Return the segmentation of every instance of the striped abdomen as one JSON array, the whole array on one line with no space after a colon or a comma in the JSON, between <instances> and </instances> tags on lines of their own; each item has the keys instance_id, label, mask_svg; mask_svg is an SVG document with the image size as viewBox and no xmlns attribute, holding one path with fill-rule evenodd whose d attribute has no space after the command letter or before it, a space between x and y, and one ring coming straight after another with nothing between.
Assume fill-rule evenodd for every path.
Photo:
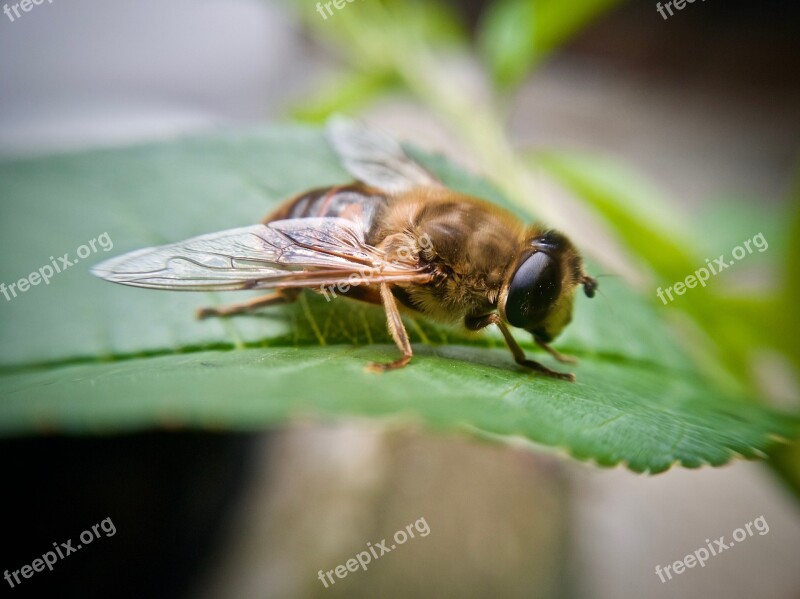
<instances>
[{"instance_id":1,"label":"striped abdomen","mask_svg":"<svg viewBox=\"0 0 800 599\"><path fill-rule=\"evenodd\" d=\"M380 191L358 183L348 185L314 189L303 193L285 202L273 212L264 219L264 223L286 219L316 217L338 217L362 223L365 230L369 230L378 212L387 205L387 197Z\"/></svg>"}]
</instances>

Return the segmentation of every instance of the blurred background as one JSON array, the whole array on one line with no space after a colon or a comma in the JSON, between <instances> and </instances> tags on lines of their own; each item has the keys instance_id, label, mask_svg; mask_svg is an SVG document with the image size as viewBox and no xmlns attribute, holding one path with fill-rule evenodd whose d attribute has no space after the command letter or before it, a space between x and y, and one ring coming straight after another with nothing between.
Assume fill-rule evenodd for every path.
<instances>
[{"instance_id":1,"label":"blurred background","mask_svg":"<svg viewBox=\"0 0 800 599\"><path fill-rule=\"evenodd\" d=\"M800 7L783 2L712 1L690 4L665 21L652 2L596 2L533 54L503 22L524 16L524 2L455 2L414 6L410 19L432 12L441 44L407 47L409 60L393 62L374 49L402 41L403 22L384 30L369 28L378 0L356 0L323 19L313 2L53 0L11 19L0 14L0 157L13 158L121 145L271 121L321 122L333 111L349 112L480 173L503 168L504 147L577 150L622 164L650 185L678 215L711 228L721 219L754 222L775 232L795 201L800 115ZM761 464L739 462L719 469L681 470L645 478L622 469L602 470L556 455L362 422L308 424L256 435L157 432L102 439L21 439L1 441L7 534L0 565L15 567L113 512L118 535L103 541L105 550L74 556L53 573L40 574L8 594L58 589L62 596L265 597L588 597L599 599L646 597L800 598L798 503L784 480ZM615 272L644 287L649 281L607 228L592 226L591 218L566 191L541 178L530 179L545 212L550 205L569 207L546 215L565 222ZM775 356L749 357L747 380L729 383L757 388L770 404L798 408L795 358ZM664 585L654 571L763 514L771 530ZM432 532L326 589L316 576L423 516ZM475 141L494 115L505 137L490 157ZM494 69L482 69L459 48L484 48ZM744 279L747 287L768 287L776 273L757 272ZM572 9L541 1L544 14ZM458 96L451 102L431 78Z\"/></svg>"}]
</instances>

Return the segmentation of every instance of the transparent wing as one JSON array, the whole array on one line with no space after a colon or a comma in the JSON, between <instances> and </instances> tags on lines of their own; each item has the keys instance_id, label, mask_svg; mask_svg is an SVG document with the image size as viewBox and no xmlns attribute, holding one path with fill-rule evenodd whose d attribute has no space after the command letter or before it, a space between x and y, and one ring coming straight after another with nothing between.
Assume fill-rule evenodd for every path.
<instances>
[{"instance_id":1,"label":"transparent wing","mask_svg":"<svg viewBox=\"0 0 800 599\"><path fill-rule=\"evenodd\" d=\"M426 186L440 187L441 183L423 167L406 155L400 144L389 136L379 131L369 128L362 123L341 117L333 117L328 124L328 137L329 141L340 157L343 165L353 177L366 184L391 193L398 193L415 187Z\"/></svg>"},{"instance_id":2,"label":"transparent wing","mask_svg":"<svg viewBox=\"0 0 800 599\"><path fill-rule=\"evenodd\" d=\"M189 239L182 242L140 250L104 261L92 269L93 274L111 282L146 288L197 291L308 287L316 287L346 282L352 285L386 282L421 281L430 279L415 263L385 260L381 251L365 243L365 231L358 223L340 218L304 218L277 221L267 224L228 230Z\"/></svg>"}]
</instances>

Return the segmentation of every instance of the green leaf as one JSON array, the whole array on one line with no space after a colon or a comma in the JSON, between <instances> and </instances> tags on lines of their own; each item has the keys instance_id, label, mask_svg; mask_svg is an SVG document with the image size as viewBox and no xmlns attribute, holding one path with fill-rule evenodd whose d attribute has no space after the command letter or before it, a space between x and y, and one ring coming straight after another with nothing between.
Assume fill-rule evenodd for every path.
<instances>
[{"instance_id":1,"label":"green leaf","mask_svg":"<svg viewBox=\"0 0 800 599\"><path fill-rule=\"evenodd\" d=\"M112 285L91 277L88 267L112 254L257 221L286 197L310 187L339 183L348 179L317 129L286 126L143 146L2 163L1 282L13 283L65 253L74 258L77 248L107 232L115 247L108 254L99 250L54 277L2 303L0 362L0 433L8 436L39 433L106 434L152 427L255 429L277 426L295 418L370 417L420 422L438 431L466 431L495 439L521 438L603 464L625 463L637 471L660 472L676 462L690 467L761 455L780 437L795 437L798 421L726 396L703 381L649 306L618 281L604 282L603 297L577 300L575 320L557 347L580 358L575 385L542 378L517 369L496 332L473 336L415 318L405 320L415 344L415 358L405 370L378 375L364 372L366 362L396 357L380 308L339 299L331 302L308 292L296 304L236 319L196 322L192 312L202 305L242 300L238 294L161 293ZM506 203L487 182L465 174L441 158L421 155L425 164L454 188ZM530 340L520 336L528 352L534 352Z\"/></svg>"},{"instance_id":2,"label":"green leaf","mask_svg":"<svg viewBox=\"0 0 800 599\"><path fill-rule=\"evenodd\" d=\"M490 435L517 436L567 450L574 456L607 465L623 462L636 471L661 472L677 462L689 467L724 464L735 454L753 458L768 443L767 432L790 430L782 419L759 409L722 400L691 377L602 359L585 359L579 371L582 382L572 385L526 376L509 365L507 351L455 346L419 349L413 367L380 377L363 372L368 360L392 358L397 351L391 346L359 347L344 345L335 347L291 346L164 355L104 364L80 364L7 376L2 379L4 432L15 432L8 423L23 422L41 432L108 433L153 426L253 430L295 417L353 415L367 417L400 417L410 421L420 420L437 430L476 430Z\"/></svg>"},{"instance_id":3,"label":"green leaf","mask_svg":"<svg viewBox=\"0 0 800 599\"><path fill-rule=\"evenodd\" d=\"M556 0L498 0L488 6L484 17L479 38L480 49L494 79L502 87L509 87L520 83L531 69L548 54L564 43L580 29L600 14L619 3L619 0L581 0L574 2L564 2Z\"/></svg>"}]
</instances>

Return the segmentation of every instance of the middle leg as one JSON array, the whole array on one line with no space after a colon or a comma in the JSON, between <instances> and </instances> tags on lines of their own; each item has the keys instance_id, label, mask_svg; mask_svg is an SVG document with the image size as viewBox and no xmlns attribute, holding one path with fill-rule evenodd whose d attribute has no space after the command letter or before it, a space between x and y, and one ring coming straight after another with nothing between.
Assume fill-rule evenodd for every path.
<instances>
[{"instance_id":1,"label":"middle leg","mask_svg":"<svg viewBox=\"0 0 800 599\"><path fill-rule=\"evenodd\" d=\"M380 285L380 296L386 313L388 329L398 347L402 351L403 356L397 360L389 363L371 363L366 369L375 372L382 372L388 370L401 368L407 365L413 354L411 344L406 330L401 318L399 310L394 296L386 282Z\"/></svg>"}]
</instances>

